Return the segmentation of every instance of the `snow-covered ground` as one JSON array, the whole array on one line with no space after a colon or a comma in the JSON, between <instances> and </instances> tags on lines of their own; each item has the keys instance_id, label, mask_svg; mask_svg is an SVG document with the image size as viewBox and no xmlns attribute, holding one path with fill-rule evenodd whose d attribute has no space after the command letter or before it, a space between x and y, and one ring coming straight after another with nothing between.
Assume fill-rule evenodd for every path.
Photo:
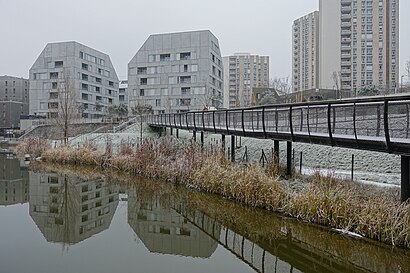
<instances>
[{"instance_id":1,"label":"snow-covered ground","mask_svg":"<svg viewBox=\"0 0 410 273\"><path fill-rule=\"evenodd\" d=\"M398 156L382 153L358 150L300 143L293 143L295 169L299 171L300 151L303 155L302 170L302 174L309 174L319 170L323 173L331 173L344 178L350 178L351 174L352 154L355 156L354 171L354 179L366 183L372 183L388 185L400 185L400 157ZM88 141L94 142L100 150L105 150L105 145L111 141L113 146L114 152L118 150L122 142L138 143L140 135L140 124L135 124L130 126L118 133L94 133L86 134L71 140L71 145L76 146L82 145ZM262 148L267 155L270 155L273 147L273 141L271 140L238 137L236 142L238 147L236 150L236 159L241 161L247 148L248 160L251 161L259 160L262 154ZM204 140L206 146L221 146L221 135L209 134L205 134ZM156 138L159 134L150 129L147 125L143 125L143 137ZM280 160L284 165L286 161L286 146L285 142L281 142L280 149ZM185 130L179 130L179 138L182 140L188 140L192 138L192 133ZM226 137L226 148L230 147L230 138ZM200 142L200 133L197 133L196 141ZM170 135L170 129L167 129L167 135ZM174 128L174 138L176 135Z\"/></svg>"}]
</instances>

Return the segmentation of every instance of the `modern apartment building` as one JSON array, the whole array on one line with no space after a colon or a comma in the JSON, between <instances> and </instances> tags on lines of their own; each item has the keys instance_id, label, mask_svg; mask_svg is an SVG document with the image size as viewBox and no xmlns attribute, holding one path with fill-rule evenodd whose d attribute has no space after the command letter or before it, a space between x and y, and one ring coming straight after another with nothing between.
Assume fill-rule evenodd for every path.
<instances>
[{"instance_id":1,"label":"modern apartment building","mask_svg":"<svg viewBox=\"0 0 410 273\"><path fill-rule=\"evenodd\" d=\"M121 80L119 84L119 104L123 104L127 106L128 106L128 81L126 80Z\"/></svg>"},{"instance_id":2,"label":"modern apartment building","mask_svg":"<svg viewBox=\"0 0 410 273\"><path fill-rule=\"evenodd\" d=\"M398 88L399 76L399 0L320 0L320 47L320 88L333 88L338 87L342 90L350 90L353 96L359 90L366 87L374 87L387 92L393 92ZM336 73L336 77L332 76Z\"/></svg>"},{"instance_id":3,"label":"modern apartment building","mask_svg":"<svg viewBox=\"0 0 410 273\"><path fill-rule=\"evenodd\" d=\"M31 68L29 76L30 80L30 114L44 116L51 118L58 117L63 98L62 93L69 88L75 95L75 100L78 105L79 115L85 118L100 118L108 114L108 107L112 105L118 104L118 97L119 81L115 70L109 56L106 54L76 42L48 43Z\"/></svg>"},{"instance_id":4,"label":"modern apartment building","mask_svg":"<svg viewBox=\"0 0 410 273\"><path fill-rule=\"evenodd\" d=\"M9 129L13 129L20 128L20 115L27 115L29 111L29 83L28 79L21 78L9 76L0 76L0 135L5 130Z\"/></svg>"},{"instance_id":5,"label":"modern apartment building","mask_svg":"<svg viewBox=\"0 0 410 273\"><path fill-rule=\"evenodd\" d=\"M209 30L151 35L128 64L128 78L129 104L130 108L140 105L151 105L155 113L171 113L185 112L191 110L201 110L207 106L222 107L223 89L223 65L218 40Z\"/></svg>"},{"instance_id":6,"label":"modern apartment building","mask_svg":"<svg viewBox=\"0 0 410 273\"><path fill-rule=\"evenodd\" d=\"M294 92L312 89L319 88L319 12L315 11L294 21L293 27L292 68L293 90Z\"/></svg>"},{"instance_id":7,"label":"modern apartment building","mask_svg":"<svg viewBox=\"0 0 410 273\"><path fill-rule=\"evenodd\" d=\"M224 89L225 93L224 100L224 107L228 108L243 107L251 106L252 98L251 96L253 88L269 87L269 56L265 56L253 55L249 53L238 53L231 56L224 57L224 66L225 80Z\"/></svg>"},{"instance_id":8,"label":"modern apartment building","mask_svg":"<svg viewBox=\"0 0 410 273\"><path fill-rule=\"evenodd\" d=\"M341 37L341 27L340 23L341 11L341 0L319 0L319 28L318 32L319 38L319 89L332 89L336 90L338 85L340 89L340 86L339 72L341 68L340 64L341 58L340 59Z\"/></svg>"},{"instance_id":9,"label":"modern apartment building","mask_svg":"<svg viewBox=\"0 0 410 273\"><path fill-rule=\"evenodd\" d=\"M341 83L342 89L356 90L361 88L374 86L380 89L392 92L398 87L399 77L399 0L341 0Z\"/></svg>"}]
</instances>

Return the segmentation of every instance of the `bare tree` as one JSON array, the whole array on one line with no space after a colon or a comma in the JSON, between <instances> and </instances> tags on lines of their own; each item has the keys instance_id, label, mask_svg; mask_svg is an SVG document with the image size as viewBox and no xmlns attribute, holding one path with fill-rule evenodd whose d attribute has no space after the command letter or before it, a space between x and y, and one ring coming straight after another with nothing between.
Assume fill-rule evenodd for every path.
<instances>
[{"instance_id":1,"label":"bare tree","mask_svg":"<svg viewBox=\"0 0 410 273\"><path fill-rule=\"evenodd\" d=\"M278 93L283 95L291 93L292 88L292 84L290 82L289 77L280 78L276 77L272 79L271 78L269 85L269 87L274 89Z\"/></svg>"},{"instance_id":2,"label":"bare tree","mask_svg":"<svg viewBox=\"0 0 410 273\"><path fill-rule=\"evenodd\" d=\"M83 111L82 104L78 100L77 96L78 96L77 92L74 86L74 80L71 76L69 71L66 68L61 74L58 80L57 87L57 94L53 95L57 102L50 102L49 108L58 110L55 112L51 112L49 117L56 125L62 129L63 133L63 139L65 145L68 141L70 125L73 124L76 118L79 118Z\"/></svg>"},{"instance_id":3,"label":"bare tree","mask_svg":"<svg viewBox=\"0 0 410 273\"><path fill-rule=\"evenodd\" d=\"M334 85L334 86L336 89L336 99L342 98L341 97L340 87L341 83L341 72L339 71L334 71L332 74L332 78Z\"/></svg>"},{"instance_id":4,"label":"bare tree","mask_svg":"<svg viewBox=\"0 0 410 273\"><path fill-rule=\"evenodd\" d=\"M154 111L153 110L151 105L146 104L142 105L138 104L137 105L131 108L132 114L137 116L136 117L136 118L140 125L140 138L142 142L142 138L143 124L144 118L148 115L153 114Z\"/></svg>"}]
</instances>

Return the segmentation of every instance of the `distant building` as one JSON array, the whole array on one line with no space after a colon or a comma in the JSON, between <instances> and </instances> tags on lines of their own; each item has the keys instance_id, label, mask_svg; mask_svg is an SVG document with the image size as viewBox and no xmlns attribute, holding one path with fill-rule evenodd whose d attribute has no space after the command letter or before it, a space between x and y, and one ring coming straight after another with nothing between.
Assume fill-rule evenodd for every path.
<instances>
[{"instance_id":1,"label":"distant building","mask_svg":"<svg viewBox=\"0 0 410 273\"><path fill-rule=\"evenodd\" d=\"M254 55L247 53L237 53L236 55L224 57L224 72L225 76L224 91L224 108L246 107L251 105L251 89L257 87L269 87L269 56L264 56Z\"/></svg>"},{"instance_id":2,"label":"distant building","mask_svg":"<svg viewBox=\"0 0 410 273\"><path fill-rule=\"evenodd\" d=\"M20 78L9 76L0 76L0 113L4 113L0 117L0 134L4 134L4 131L8 129L15 129L20 128L20 115L27 115L29 111L29 79Z\"/></svg>"},{"instance_id":3,"label":"distant building","mask_svg":"<svg viewBox=\"0 0 410 273\"><path fill-rule=\"evenodd\" d=\"M356 91L366 87L374 87L387 92L394 92L399 86L399 0L368 0L364 1L350 0L320 0L320 47L320 88L334 88L349 91L354 95Z\"/></svg>"},{"instance_id":4,"label":"distant building","mask_svg":"<svg viewBox=\"0 0 410 273\"><path fill-rule=\"evenodd\" d=\"M121 80L119 84L119 104L123 104L127 106L128 106L128 81L126 80Z\"/></svg>"},{"instance_id":5,"label":"distant building","mask_svg":"<svg viewBox=\"0 0 410 273\"><path fill-rule=\"evenodd\" d=\"M209 30L162 34L151 35L128 64L128 78L129 104L130 108L140 105L151 105L155 113L171 113L185 112L191 110L201 110L206 106L222 107L223 93L223 65L218 40Z\"/></svg>"},{"instance_id":6,"label":"distant building","mask_svg":"<svg viewBox=\"0 0 410 273\"><path fill-rule=\"evenodd\" d=\"M61 88L65 81L69 81L69 85L75 90L76 99L79 104L79 115L85 118L100 118L108 114L108 107L112 105L118 104L118 89L119 80L109 56L106 54L76 42L48 43L33 65L30 70L30 114L44 116L51 118L58 117L60 98Z\"/></svg>"},{"instance_id":7,"label":"distant building","mask_svg":"<svg viewBox=\"0 0 410 273\"><path fill-rule=\"evenodd\" d=\"M319 24L319 11L314 12L309 14L294 21L293 26L293 45L292 49L293 55L292 61L293 65L292 71L293 85L293 92L304 90L319 88L319 30L318 32Z\"/></svg>"}]
</instances>

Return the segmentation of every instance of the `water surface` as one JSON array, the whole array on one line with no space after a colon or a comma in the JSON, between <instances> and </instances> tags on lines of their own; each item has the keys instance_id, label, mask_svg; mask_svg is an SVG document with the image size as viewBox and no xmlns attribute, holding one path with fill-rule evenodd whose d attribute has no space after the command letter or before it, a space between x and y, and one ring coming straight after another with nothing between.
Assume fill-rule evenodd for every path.
<instances>
[{"instance_id":1,"label":"water surface","mask_svg":"<svg viewBox=\"0 0 410 273\"><path fill-rule=\"evenodd\" d=\"M32 171L17 159L3 157L0 160L0 247L0 272L141 272L288 272L410 272L410 251L391 248L374 242L347 237L323 228L302 223L259 210L247 208L219 197L188 190L168 183L126 176L101 174L96 170L50 168Z\"/></svg>"}]
</instances>

